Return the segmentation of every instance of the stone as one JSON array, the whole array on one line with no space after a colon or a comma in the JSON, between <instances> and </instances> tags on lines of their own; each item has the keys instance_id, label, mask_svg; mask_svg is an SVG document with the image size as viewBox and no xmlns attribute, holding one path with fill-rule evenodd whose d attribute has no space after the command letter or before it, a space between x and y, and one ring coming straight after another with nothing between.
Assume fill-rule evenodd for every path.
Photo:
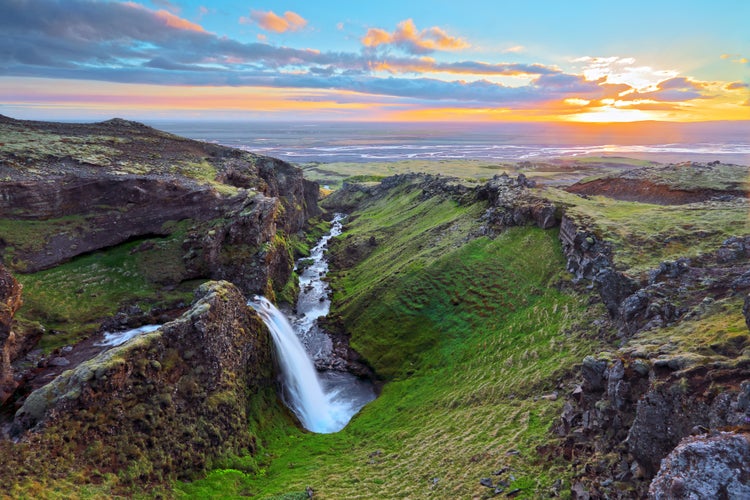
<instances>
[{"instance_id":1,"label":"stone","mask_svg":"<svg viewBox=\"0 0 750 500\"><path fill-rule=\"evenodd\" d=\"M22 304L22 287L4 266L0 263L0 406L8 399L17 386L13 373L12 362L30 349L33 345L27 349L23 349L24 342L13 330L14 315Z\"/></svg>"},{"instance_id":2,"label":"stone","mask_svg":"<svg viewBox=\"0 0 750 500\"><path fill-rule=\"evenodd\" d=\"M733 281L731 285L732 289L737 290L741 290L750 288L750 271L747 271Z\"/></svg>"},{"instance_id":3,"label":"stone","mask_svg":"<svg viewBox=\"0 0 750 500\"><path fill-rule=\"evenodd\" d=\"M619 317L621 308L625 299L631 297L638 287L631 279L616 271L610 268L605 268L596 275L595 280L600 295L605 306L611 318L615 319Z\"/></svg>"},{"instance_id":4,"label":"stone","mask_svg":"<svg viewBox=\"0 0 750 500\"><path fill-rule=\"evenodd\" d=\"M481 478L480 481L480 485L490 488L493 488L494 486L491 478Z\"/></svg>"},{"instance_id":5,"label":"stone","mask_svg":"<svg viewBox=\"0 0 750 500\"><path fill-rule=\"evenodd\" d=\"M62 367L69 366L71 363L67 358L63 357L54 357L48 361L48 365L50 366L57 367Z\"/></svg>"},{"instance_id":6,"label":"stone","mask_svg":"<svg viewBox=\"0 0 750 500\"><path fill-rule=\"evenodd\" d=\"M661 467L649 487L649 496L656 500L664 500L678 498L693 499L724 498L750 498L750 435L727 432L721 432L714 435L705 435L686 437L661 463Z\"/></svg>"},{"instance_id":7,"label":"stone","mask_svg":"<svg viewBox=\"0 0 750 500\"><path fill-rule=\"evenodd\" d=\"M624 321L628 322L634 319L638 315L644 312L648 307L650 298L648 294L645 290L638 290L637 292L625 298L621 306L621 314Z\"/></svg>"},{"instance_id":8,"label":"stone","mask_svg":"<svg viewBox=\"0 0 750 500\"><path fill-rule=\"evenodd\" d=\"M583 361L582 366L582 375L584 379L584 390L589 391L598 391L604 389L604 383L608 362L605 360L598 360L592 356L586 356Z\"/></svg>"},{"instance_id":9,"label":"stone","mask_svg":"<svg viewBox=\"0 0 750 500\"><path fill-rule=\"evenodd\" d=\"M248 427L250 400L264 391L273 393L275 382L271 340L261 320L246 304L246 299L233 283L206 282L197 289L191 309L154 332L143 334L127 343L110 349L64 372L48 384L32 392L17 412L10 433L14 438L24 440L32 433L40 434L34 438L43 441L46 432L57 434L69 432L67 439L84 450L92 441L103 451L96 458L96 466L116 471L122 466L118 461L118 451L127 446L139 450L139 456L150 464L142 480L186 477L205 468L213 459L231 453L254 453L256 438ZM84 425L90 414L97 414L97 426Z\"/></svg>"}]
</instances>

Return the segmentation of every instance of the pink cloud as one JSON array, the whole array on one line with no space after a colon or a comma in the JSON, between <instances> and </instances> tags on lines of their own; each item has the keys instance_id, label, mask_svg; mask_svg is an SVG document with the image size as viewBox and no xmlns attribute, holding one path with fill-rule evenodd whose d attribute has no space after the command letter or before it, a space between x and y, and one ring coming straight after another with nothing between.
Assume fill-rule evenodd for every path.
<instances>
[{"instance_id":1,"label":"pink cloud","mask_svg":"<svg viewBox=\"0 0 750 500\"><path fill-rule=\"evenodd\" d=\"M458 37L451 36L439 27L432 27L418 31L412 19L408 19L398 24L396 30L392 33L380 28L370 28L361 40L364 46L374 48L383 45L395 45L410 53L417 54L422 54L440 50L459 50L470 47L469 43Z\"/></svg>"},{"instance_id":2,"label":"pink cloud","mask_svg":"<svg viewBox=\"0 0 750 500\"><path fill-rule=\"evenodd\" d=\"M284 12L283 16L279 16L272 11L265 12L261 11L251 11L249 18L245 17L240 17L240 23L247 24L255 23L263 29L269 31L280 33L299 30L305 27L309 22L296 13L289 11Z\"/></svg>"},{"instance_id":3,"label":"pink cloud","mask_svg":"<svg viewBox=\"0 0 750 500\"><path fill-rule=\"evenodd\" d=\"M124 5L128 7L134 8L151 14L161 21L165 25L172 28L189 31L201 32L206 33L205 29L201 26L178 16L172 13L162 9L155 12L149 10L141 5L134 2L125 2Z\"/></svg>"}]
</instances>

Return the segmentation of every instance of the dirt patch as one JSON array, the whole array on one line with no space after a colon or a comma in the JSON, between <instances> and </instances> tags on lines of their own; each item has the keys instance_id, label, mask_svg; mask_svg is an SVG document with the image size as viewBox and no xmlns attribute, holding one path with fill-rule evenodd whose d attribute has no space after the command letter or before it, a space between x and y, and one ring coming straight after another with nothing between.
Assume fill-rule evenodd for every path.
<instances>
[{"instance_id":1,"label":"dirt patch","mask_svg":"<svg viewBox=\"0 0 750 500\"><path fill-rule=\"evenodd\" d=\"M667 185L640 179L606 178L583 182L579 182L565 189L569 192L581 195L598 195L625 201L632 201L662 205L677 205L700 202L722 197L730 196L734 197L747 195L742 191L728 190L702 189L690 190L676 189Z\"/></svg>"}]
</instances>

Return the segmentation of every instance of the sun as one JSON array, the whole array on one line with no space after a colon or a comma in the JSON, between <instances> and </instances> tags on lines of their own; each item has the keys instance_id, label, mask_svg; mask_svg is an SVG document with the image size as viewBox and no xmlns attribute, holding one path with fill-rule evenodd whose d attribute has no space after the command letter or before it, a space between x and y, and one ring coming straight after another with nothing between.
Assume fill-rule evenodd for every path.
<instances>
[{"instance_id":1,"label":"sun","mask_svg":"<svg viewBox=\"0 0 750 500\"><path fill-rule=\"evenodd\" d=\"M585 112L567 116L565 121L591 123L600 123L629 122L653 120L660 119L652 112L636 109L624 109L612 106L606 105L601 107L591 108Z\"/></svg>"}]
</instances>

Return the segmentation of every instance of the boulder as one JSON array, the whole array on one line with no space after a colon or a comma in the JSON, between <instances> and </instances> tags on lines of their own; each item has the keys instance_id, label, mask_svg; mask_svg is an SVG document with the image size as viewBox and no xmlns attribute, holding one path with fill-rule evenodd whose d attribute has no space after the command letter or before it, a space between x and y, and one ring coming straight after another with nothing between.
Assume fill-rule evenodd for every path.
<instances>
[{"instance_id":1,"label":"boulder","mask_svg":"<svg viewBox=\"0 0 750 500\"><path fill-rule=\"evenodd\" d=\"M684 439L662 462L658 473L649 487L649 496L656 500L679 499L695 499L722 498L731 499L750 498L750 436L746 434L738 434L730 432L720 432L713 435L692 436Z\"/></svg>"}]
</instances>

